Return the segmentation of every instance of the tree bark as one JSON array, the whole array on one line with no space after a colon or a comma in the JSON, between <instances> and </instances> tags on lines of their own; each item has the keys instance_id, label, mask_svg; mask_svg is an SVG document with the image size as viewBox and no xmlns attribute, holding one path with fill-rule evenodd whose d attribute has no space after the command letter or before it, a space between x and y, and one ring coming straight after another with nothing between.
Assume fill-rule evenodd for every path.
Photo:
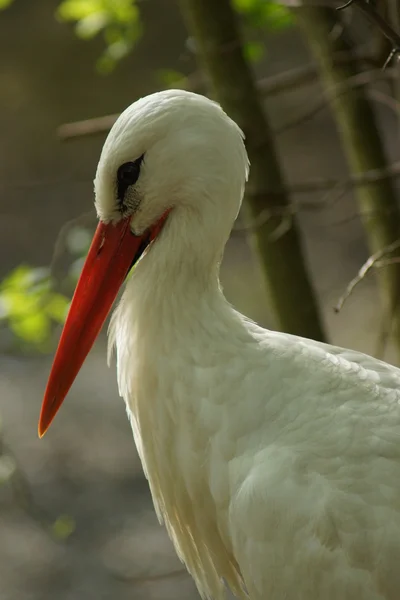
<instances>
[{"instance_id":1,"label":"tree bark","mask_svg":"<svg viewBox=\"0 0 400 600\"><path fill-rule=\"evenodd\" d=\"M363 88L349 88L348 93L331 97L331 105L350 169L354 175L370 170L385 168L387 163L383 142L379 132L374 112ZM339 65L333 63L333 53L343 51L348 52L352 50L352 45L343 34L339 39L333 40L330 33L337 18L334 9L311 6L305 6L293 10L319 66L322 79L329 89L332 85L344 84L348 78L355 75L358 71L355 62ZM388 179L357 188L356 196L371 255L388 246L400 237L400 213L392 180ZM390 320L396 344L400 353L400 332L398 312L400 297L400 268L397 263L379 270L379 281L383 306Z\"/></svg>"},{"instance_id":2,"label":"tree bark","mask_svg":"<svg viewBox=\"0 0 400 600\"><path fill-rule=\"evenodd\" d=\"M251 235L259 253L275 314L280 330L322 341L325 337L323 326L313 288L306 265L295 216L291 212L290 200L284 190L285 186L270 127L263 109L250 68L244 57L237 20L229 0L180 0L183 15L188 29L195 40L198 60L209 82L211 94L218 100L229 115L235 120L245 133L247 150L251 164L251 172L246 197L247 211L252 221L267 210L270 217ZM273 235L281 225L285 212L290 220L290 225L275 239ZM282 193L266 193L267 189L282 190Z\"/></svg>"}]
</instances>

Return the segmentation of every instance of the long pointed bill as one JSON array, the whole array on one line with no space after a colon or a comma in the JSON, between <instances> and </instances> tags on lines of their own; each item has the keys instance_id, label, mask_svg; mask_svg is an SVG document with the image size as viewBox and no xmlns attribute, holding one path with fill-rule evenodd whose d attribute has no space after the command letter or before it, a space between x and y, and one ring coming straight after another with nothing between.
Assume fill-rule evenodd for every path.
<instances>
[{"instance_id":1,"label":"long pointed bill","mask_svg":"<svg viewBox=\"0 0 400 600\"><path fill-rule=\"evenodd\" d=\"M99 223L74 294L55 357L45 393L40 415L38 430L39 436L42 437L50 425L68 392L104 323L121 286L131 267L140 257L148 245L161 231L169 210L156 223L141 236L134 236L130 229L130 218L122 219L117 225Z\"/></svg>"}]
</instances>

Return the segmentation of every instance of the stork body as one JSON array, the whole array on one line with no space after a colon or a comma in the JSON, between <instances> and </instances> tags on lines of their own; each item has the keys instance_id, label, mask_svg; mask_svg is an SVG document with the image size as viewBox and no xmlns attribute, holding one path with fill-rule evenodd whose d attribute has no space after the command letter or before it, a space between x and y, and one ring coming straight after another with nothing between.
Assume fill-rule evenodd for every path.
<instances>
[{"instance_id":1,"label":"stork body","mask_svg":"<svg viewBox=\"0 0 400 600\"><path fill-rule=\"evenodd\" d=\"M266 331L236 312L226 301L218 283L218 264L241 202L247 171L247 159L240 131L216 104L188 92L169 91L140 100L125 111L111 131L102 153L95 182L97 210L102 223L87 260L94 269L109 256L108 238L119 234L118 248L128 266L130 237L154 241L135 268L110 324L110 348L116 345L119 389L126 403L137 446L159 518L164 521L178 554L188 567L203 598L223 599L225 581L238 597L254 600L396 600L400 599L400 370L365 355L285 334ZM89 296L85 268L70 312L48 387L40 425L43 434L72 382L73 372L60 375L66 346L74 341L73 333L81 300ZM79 368L90 346L88 342L76 360ZM103 280L116 286L115 273ZM93 341L92 329L86 335Z\"/></svg>"}]
</instances>

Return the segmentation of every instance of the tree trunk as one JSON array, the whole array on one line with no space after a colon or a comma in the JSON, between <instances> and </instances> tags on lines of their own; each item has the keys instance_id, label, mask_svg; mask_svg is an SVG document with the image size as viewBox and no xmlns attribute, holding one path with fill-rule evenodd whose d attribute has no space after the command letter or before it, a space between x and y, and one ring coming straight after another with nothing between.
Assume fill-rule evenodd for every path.
<instances>
[{"instance_id":1,"label":"tree trunk","mask_svg":"<svg viewBox=\"0 0 400 600\"><path fill-rule=\"evenodd\" d=\"M363 88L349 88L348 93L332 96L331 105L351 171L355 174L370 170L384 168L388 165L383 144L378 128L375 115ZM336 85L345 85L347 79L358 72L357 65L353 63L334 65L332 57L335 52L352 50L351 44L344 35L333 41L330 33L337 18L334 9L311 6L306 6L293 10L318 63L322 78L329 89ZM400 237L400 214L393 182L388 179L356 188L356 195L371 254L383 249L391 244ZM397 346L400 353L400 331L397 307L400 299L400 268L397 263L379 270L379 280L382 300L386 313L390 319Z\"/></svg>"},{"instance_id":2,"label":"tree trunk","mask_svg":"<svg viewBox=\"0 0 400 600\"><path fill-rule=\"evenodd\" d=\"M235 120L245 133L247 148L251 164L251 173L246 198L247 207L251 221L256 221L260 214L268 211L270 217L253 233L253 239L258 249L267 282L272 303L280 329L298 335L324 341L324 331L315 296L305 261L296 219L292 214L289 198L284 191L284 182L271 131L260 101L250 68L244 57L236 16L228 0L180 0L182 12L188 28L195 40L198 59L210 84L211 92L231 117ZM286 214L290 225L274 239L273 235L281 224ZM282 191L275 193L265 192L269 189Z\"/></svg>"}]
</instances>

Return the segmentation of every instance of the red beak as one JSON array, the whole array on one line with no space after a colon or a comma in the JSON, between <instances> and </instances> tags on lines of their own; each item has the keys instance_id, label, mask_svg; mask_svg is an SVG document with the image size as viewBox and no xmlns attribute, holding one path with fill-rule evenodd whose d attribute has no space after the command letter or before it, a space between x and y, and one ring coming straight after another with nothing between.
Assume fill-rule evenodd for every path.
<instances>
[{"instance_id":1,"label":"red beak","mask_svg":"<svg viewBox=\"0 0 400 600\"><path fill-rule=\"evenodd\" d=\"M43 436L50 425L68 392L103 325L121 286L131 268L141 256L148 245L161 231L169 210L156 223L141 236L135 236L130 229L130 217L122 219L117 225L99 223L74 294L58 347L50 374L41 410L38 429L39 437Z\"/></svg>"}]
</instances>

